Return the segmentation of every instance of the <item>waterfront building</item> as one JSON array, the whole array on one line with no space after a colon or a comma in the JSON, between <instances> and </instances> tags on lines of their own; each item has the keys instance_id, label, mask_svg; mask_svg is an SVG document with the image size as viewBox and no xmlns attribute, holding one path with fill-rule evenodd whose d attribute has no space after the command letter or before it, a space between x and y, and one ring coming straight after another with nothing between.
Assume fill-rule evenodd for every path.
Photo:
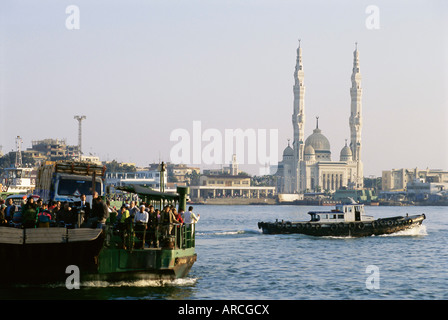
<instances>
[{"instance_id":1,"label":"waterfront building","mask_svg":"<svg viewBox=\"0 0 448 320\"><path fill-rule=\"evenodd\" d=\"M190 196L195 199L206 198L212 198L235 197L248 198L273 197L275 194L275 187L271 186L251 186L251 178L247 175L212 174L210 175L201 175L200 180L200 186L190 186Z\"/></svg>"},{"instance_id":2,"label":"waterfront building","mask_svg":"<svg viewBox=\"0 0 448 320\"><path fill-rule=\"evenodd\" d=\"M353 56L353 64L350 93L351 99L349 123L350 133L350 145L346 141L339 154L339 161L333 161L331 156L330 143L319 127L319 117L316 117L316 126L312 134L305 139L305 95L304 72L302 57L302 49L299 42L294 78L295 82L293 88L294 98L292 119L294 139L292 145L288 142L288 146L284 149L282 161L278 164L277 177L277 187L278 193L303 193L313 191L328 191L333 192L341 188L358 189L363 189L363 164L361 159L362 99L361 77L359 59L359 52L356 46Z\"/></svg>"},{"instance_id":3,"label":"waterfront building","mask_svg":"<svg viewBox=\"0 0 448 320\"><path fill-rule=\"evenodd\" d=\"M198 175L200 174L200 168L198 167L190 167L184 164L174 164L168 163L167 166L168 177L176 182L186 182L190 184L191 180L190 176L194 173Z\"/></svg>"},{"instance_id":4,"label":"waterfront building","mask_svg":"<svg viewBox=\"0 0 448 320\"><path fill-rule=\"evenodd\" d=\"M427 182L423 179L415 179L412 181L407 183L406 187L407 191L407 198L413 200L418 201L427 200L433 198L433 200L438 199L435 197L440 197L440 198L448 196L448 182Z\"/></svg>"},{"instance_id":5,"label":"waterfront building","mask_svg":"<svg viewBox=\"0 0 448 320\"><path fill-rule=\"evenodd\" d=\"M32 140L32 147L27 149L27 151L36 151L42 154L46 157L46 160L53 161L61 160L65 160L68 158L79 157L79 150L77 145L67 145L66 140L64 139L44 139L42 140Z\"/></svg>"},{"instance_id":6,"label":"waterfront building","mask_svg":"<svg viewBox=\"0 0 448 320\"><path fill-rule=\"evenodd\" d=\"M448 183L448 171L437 169L420 169L416 168L412 169L400 168L402 169L395 169L382 171L382 192L402 192L406 191L409 183L413 183L415 180L419 180L424 183Z\"/></svg>"}]
</instances>

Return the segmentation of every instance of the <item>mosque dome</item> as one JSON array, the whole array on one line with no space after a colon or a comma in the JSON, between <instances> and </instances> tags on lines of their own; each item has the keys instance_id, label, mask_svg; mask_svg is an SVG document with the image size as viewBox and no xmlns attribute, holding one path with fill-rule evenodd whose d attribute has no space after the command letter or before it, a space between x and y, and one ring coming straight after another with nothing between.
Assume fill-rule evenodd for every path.
<instances>
[{"instance_id":1,"label":"mosque dome","mask_svg":"<svg viewBox=\"0 0 448 320\"><path fill-rule=\"evenodd\" d=\"M347 161L352 159L352 153L351 149L347 146L347 141L345 145L342 149L340 153L340 161Z\"/></svg>"},{"instance_id":2,"label":"mosque dome","mask_svg":"<svg viewBox=\"0 0 448 320\"><path fill-rule=\"evenodd\" d=\"M283 154L283 156L292 156L294 155L294 151L293 150L289 145L288 143L288 146L284 149Z\"/></svg>"},{"instance_id":3,"label":"mosque dome","mask_svg":"<svg viewBox=\"0 0 448 320\"><path fill-rule=\"evenodd\" d=\"M318 116L317 118L316 129L314 129L312 134L305 140L305 149L307 146L311 146L314 150L317 159L326 160L331 160L331 152L329 140L320 132L322 132L318 127Z\"/></svg>"},{"instance_id":4,"label":"mosque dome","mask_svg":"<svg viewBox=\"0 0 448 320\"><path fill-rule=\"evenodd\" d=\"M340 155L341 157L344 156L350 156L350 157L352 156L352 152L350 148L346 145L346 147L345 145L341 151Z\"/></svg>"},{"instance_id":5,"label":"mosque dome","mask_svg":"<svg viewBox=\"0 0 448 320\"><path fill-rule=\"evenodd\" d=\"M318 128L317 128L313 130L313 134L312 134L307 138L305 142L305 146L312 146L315 151L318 152L330 152L330 144L328 139L322 134L320 129Z\"/></svg>"},{"instance_id":6,"label":"mosque dome","mask_svg":"<svg viewBox=\"0 0 448 320\"><path fill-rule=\"evenodd\" d=\"M306 155L315 155L315 151L313 147L311 145L307 145L305 148L304 153Z\"/></svg>"}]
</instances>

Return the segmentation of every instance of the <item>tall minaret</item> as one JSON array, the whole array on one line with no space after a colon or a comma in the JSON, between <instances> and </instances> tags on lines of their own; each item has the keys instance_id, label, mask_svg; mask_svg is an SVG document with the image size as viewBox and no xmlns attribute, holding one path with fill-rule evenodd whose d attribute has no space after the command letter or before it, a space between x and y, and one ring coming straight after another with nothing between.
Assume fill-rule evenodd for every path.
<instances>
[{"instance_id":1,"label":"tall minaret","mask_svg":"<svg viewBox=\"0 0 448 320\"><path fill-rule=\"evenodd\" d=\"M294 180L295 185L293 189L299 192L301 190L300 181L300 163L303 159L304 149L304 135L305 119L304 100L305 96L304 75L302 60L302 50L300 46L300 38L299 40L299 45L297 51L297 57L294 75L295 83L293 87L294 97L294 107L292 119L294 134L293 148L294 152L295 174Z\"/></svg>"},{"instance_id":2,"label":"tall minaret","mask_svg":"<svg viewBox=\"0 0 448 320\"><path fill-rule=\"evenodd\" d=\"M350 89L351 101L351 113L349 121L351 134L351 141L350 146L353 156L353 161L357 161L357 171L354 183L355 183L355 188L363 188L363 168L361 160L361 148L362 112L362 105L361 100L362 96L361 79L361 75L359 65L359 52L357 48L357 43L355 43L355 47L353 65L353 69L351 78L352 86Z\"/></svg>"}]
</instances>

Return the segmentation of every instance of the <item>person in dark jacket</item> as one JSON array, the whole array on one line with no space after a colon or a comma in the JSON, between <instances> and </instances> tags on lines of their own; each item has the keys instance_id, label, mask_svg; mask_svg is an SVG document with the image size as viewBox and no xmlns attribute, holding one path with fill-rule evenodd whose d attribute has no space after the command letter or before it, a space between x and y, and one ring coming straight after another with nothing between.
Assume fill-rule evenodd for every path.
<instances>
[{"instance_id":1,"label":"person in dark jacket","mask_svg":"<svg viewBox=\"0 0 448 320\"><path fill-rule=\"evenodd\" d=\"M14 213L18 210L17 209L16 205L14 205L13 201L10 197L7 201L7 206L5 210L5 218L8 222L12 220L13 218Z\"/></svg>"},{"instance_id":2,"label":"person in dark jacket","mask_svg":"<svg viewBox=\"0 0 448 320\"><path fill-rule=\"evenodd\" d=\"M24 228L35 228L37 220L38 208L32 196L30 196L25 204L22 209L22 224Z\"/></svg>"},{"instance_id":3,"label":"person in dark jacket","mask_svg":"<svg viewBox=\"0 0 448 320\"><path fill-rule=\"evenodd\" d=\"M92 223L91 227L94 228L99 227L105 224L106 220L108 217L108 211L107 206L97 192L94 192L93 196L93 200L91 214L91 218L88 220Z\"/></svg>"},{"instance_id":4,"label":"person in dark jacket","mask_svg":"<svg viewBox=\"0 0 448 320\"><path fill-rule=\"evenodd\" d=\"M90 217L91 211L90 203L86 201L86 195L84 194L82 194L80 198L81 200L80 210L83 211L83 221L87 221Z\"/></svg>"}]
</instances>

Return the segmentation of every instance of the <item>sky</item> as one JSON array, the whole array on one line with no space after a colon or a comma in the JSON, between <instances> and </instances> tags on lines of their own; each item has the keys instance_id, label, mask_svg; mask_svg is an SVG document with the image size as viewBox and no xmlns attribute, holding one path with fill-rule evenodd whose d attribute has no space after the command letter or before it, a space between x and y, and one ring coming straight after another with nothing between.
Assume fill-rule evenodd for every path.
<instances>
[{"instance_id":1,"label":"sky","mask_svg":"<svg viewBox=\"0 0 448 320\"><path fill-rule=\"evenodd\" d=\"M277 131L279 141L265 148L276 151L278 160L293 135L292 125L294 72L298 39L301 39L305 77L305 136L309 136L316 125L315 117L319 115L319 127L331 143L332 160L339 160L339 152L350 137L349 121L351 76L355 43L358 43L363 92L362 158L365 176L381 176L381 171L402 168L448 169L448 81L448 4L444 0L408 1L289 1L284 0L166 1L17 1L5 0L0 3L0 142L3 154L15 149L15 137L20 136L23 141L22 149L31 148L31 141L50 138L63 139L70 145L78 144L78 124L74 115L86 115L82 125L82 149L85 154L98 155L101 160L131 162L144 166L154 162L172 160L171 152L178 142L169 139L176 128L188 132L193 146L195 120L200 122L202 132L210 128L224 137L225 130ZM249 165L246 160L240 163L240 169L257 175L262 164ZM207 164L200 160L195 166L218 169L219 164ZM76 5L77 13L67 8ZM200 142L203 151L208 142ZM375 10L366 10L373 5Z\"/></svg>"}]
</instances>

